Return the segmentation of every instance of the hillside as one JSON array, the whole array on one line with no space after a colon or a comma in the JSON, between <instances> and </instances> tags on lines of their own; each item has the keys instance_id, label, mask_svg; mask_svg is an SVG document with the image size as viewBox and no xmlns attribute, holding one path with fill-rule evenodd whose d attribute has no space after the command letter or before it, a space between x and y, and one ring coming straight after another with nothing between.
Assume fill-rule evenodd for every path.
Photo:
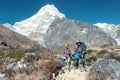
<instances>
[{"instance_id":1,"label":"hillside","mask_svg":"<svg viewBox=\"0 0 120 80\"><path fill-rule=\"evenodd\" d=\"M40 47L37 43L37 42L31 40L25 36L19 34L13 31L12 31L5 27L1 25L0 26L0 43L6 43L7 44L6 48L7 47L6 49L11 50L22 50L20 51L29 50L37 50L38 49L39 50L43 48L44 47Z\"/></svg>"},{"instance_id":2,"label":"hillside","mask_svg":"<svg viewBox=\"0 0 120 80\"><path fill-rule=\"evenodd\" d=\"M8 29L3 26L0 26L1 29L0 34L1 39L0 37L1 42L3 42L3 41L8 44L7 45L8 49L12 51L16 50L16 47L15 45L19 44L20 46L21 47L17 47L17 50L24 50L29 49L29 54L33 54L33 51L38 50L35 58L30 58L30 59L23 55L24 56L20 59L19 60L11 56L13 55L7 55L7 56L0 57L0 70L2 74L0 76L4 76L4 74L8 76L6 77L10 80L32 80L34 77L34 80L51 80L54 78L53 75L54 73L56 77L56 80L95 80L93 79L102 80L115 80L113 79L119 80L120 76L119 69L120 71L120 66L119 68L120 62L120 47L118 46L111 46L109 47L105 46L92 48L88 49L86 57L87 71L87 72L85 71L81 72L82 68L80 66L80 68L76 70L74 67L74 61L72 61L72 67L70 72L68 72L67 67L68 66L66 66L61 69L61 56L58 51L56 52L51 51L50 49L46 49L42 47L39 46L39 49L35 42L30 40L26 37L12 31ZM16 71L16 66L18 69L18 63L19 61L23 63L22 64L26 65L26 69L21 71L19 70ZM31 46L28 48L26 48L26 44L27 45ZM35 46L37 47L35 49L31 49ZM112 64L116 65L117 66L112 66ZM104 76L102 75L103 73L101 72L104 72ZM1 45L5 47L7 47L3 45L3 44ZM24 47L20 45L24 45L25 47ZM24 53L25 55L27 54L25 53ZM98 70L99 72L96 71ZM41 50L42 48L42 52ZM11 57L9 58L9 56ZM30 43L32 44L29 44ZM101 64L102 63L104 64ZM100 67L97 67L98 66ZM100 68L101 67L103 68Z\"/></svg>"},{"instance_id":3,"label":"hillside","mask_svg":"<svg viewBox=\"0 0 120 80\"><path fill-rule=\"evenodd\" d=\"M53 71L56 72L57 72L57 68L61 69L60 68L60 61L56 60L57 59L53 60L52 55L54 55L52 51L52 50L45 48L41 46L36 42L31 40L25 36L24 36L12 31L5 27L1 25L0 26L0 74L0 80L6 80L4 79L11 80L29 80L32 78L29 76L38 77L35 79L41 79L39 80L48 79L52 79L51 74L52 76ZM39 73L38 76L35 74ZM48 73L49 71L49 75Z\"/></svg>"}]
</instances>

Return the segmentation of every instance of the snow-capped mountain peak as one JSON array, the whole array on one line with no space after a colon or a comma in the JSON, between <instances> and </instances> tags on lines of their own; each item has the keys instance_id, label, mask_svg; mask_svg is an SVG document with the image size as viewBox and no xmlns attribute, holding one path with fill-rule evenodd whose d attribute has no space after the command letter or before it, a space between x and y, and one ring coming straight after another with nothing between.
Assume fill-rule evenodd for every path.
<instances>
[{"instance_id":1,"label":"snow-capped mountain peak","mask_svg":"<svg viewBox=\"0 0 120 80\"><path fill-rule=\"evenodd\" d=\"M53 5L48 4L44 6L36 13L36 14L31 17L20 22L16 22L13 26L13 27L15 30L17 32L23 35L25 35L35 40L41 42L39 43L43 43L44 39L43 41L43 35L45 34L49 27L56 18L60 18L61 19L65 17L65 15L59 12L59 10ZM39 38L37 37L40 36Z\"/></svg>"},{"instance_id":2,"label":"snow-capped mountain peak","mask_svg":"<svg viewBox=\"0 0 120 80\"><path fill-rule=\"evenodd\" d=\"M103 23L95 23L97 24L93 24L100 27L104 27L108 25L113 26L117 26L113 24Z\"/></svg>"},{"instance_id":3,"label":"snow-capped mountain peak","mask_svg":"<svg viewBox=\"0 0 120 80\"><path fill-rule=\"evenodd\" d=\"M109 32L107 31L112 31L113 29L113 27L114 29L116 25L112 24L102 23L97 23L93 25L97 26L102 29L106 32L106 31Z\"/></svg>"},{"instance_id":4,"label":"snow-capped mountain peak","mask_svg":"<svg viewBox=\"0 0 120 80\"><path fill-rule=\"evenodd\" d=\"M42 15L46 14L45 13L49 14L53 16L57 16L56 15L60 18L66 17L65 16L65 15L59 12L57 8L53 5L51 5L47 4L47 5L41 8L38 13L40 13Z\"/></svg>"},{"instance_id":5,"label":"snow-capped mountain peak","mask_svg":"<svg viewBox=\"0 0 120 80\"><path fill-rule=\"evenodd\" d=\"M56 17L56 16L60 18L66 17L65 16L65 15L59 12L59 10L53 5L48 4L44 6L35 14L35 15L30 18L27 18L31 20L38 18L40 16L46 16L44 15L48 16L51 16Z\"/></svg>"}]
</instances>

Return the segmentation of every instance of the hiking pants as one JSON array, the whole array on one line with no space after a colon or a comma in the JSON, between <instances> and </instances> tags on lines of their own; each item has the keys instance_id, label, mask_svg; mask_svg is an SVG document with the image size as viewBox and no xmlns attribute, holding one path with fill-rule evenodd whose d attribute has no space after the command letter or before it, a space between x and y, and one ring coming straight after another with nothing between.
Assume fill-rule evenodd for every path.
<instances>
[{"instance_id":1,"label":"hiking pants","mask_svg":"<svg viewBox=\"0 0 120 80\"><path fill-rule=\"evenodd\" d=\"M80 53L79 56L81 60L80 65L81 63L84 69L86 65L85 64L85 53Z\"/></svg>"},{"instance_id":2,"label":"hiking pants","mask_svg":"<svg viewBox=\"0 0 120 80\"><path fill-rule=\"evenodd\" d=\"M62 57L62 61L61 59L62 63L62 66L64 66L65 60L67 60L68 70L70 70L71 61L70 57L66 58L67 57Z\"/></svg>"},{"instance_id":3,"label":"hiking pants","mask_svg":"<svg viewBox=\"0 0 120 80\"><path fill-rule=\"evenodd\" d=\"M78 69L79 63L79 59L78 59L76 60L75 61L75 65L76 69Z\"/></svg>"}]
</instances>

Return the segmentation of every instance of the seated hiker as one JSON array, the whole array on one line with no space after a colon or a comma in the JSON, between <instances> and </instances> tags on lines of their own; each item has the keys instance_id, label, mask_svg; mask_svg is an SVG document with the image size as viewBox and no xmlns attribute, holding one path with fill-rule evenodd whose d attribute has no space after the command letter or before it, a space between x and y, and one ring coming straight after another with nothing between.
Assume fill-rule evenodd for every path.
<instances>
[{"instance_id":1,"label":"seated hiker","mask_svg":"<svg viewBox=\"0 0 120 80\"><path fill-rule=\"evenodd\" d=\"M74 54L72 55L73 57L74 62L75 60L75 65L74 65L77 70L79 65L79 63L78 65L79 61L79 53L77 52L77 48L75 48Z\"/></svg>"},{"instance_id":2,"label":"seated hiker","mask_svg":"<svg viewBox=\"0 0 120 80\"><path fill-rule=\"evenodd\" d=\"M62 56L63 54L62 61L62 66L64 66L65 59L66 61L67 59L68 69L70 72L70 68L71 62L72 54L68 46L70 45L68 44L64 44L65 49L62 51Z\"/></svg>"},{"instance_id":3,"label":"seated hiker","mask_svg":"<svg viewBox=\"0 0 120 80\"><path fill-rule=\"evenodd\" d=\"M82 66L86 72L85 58L85 56L87 49L86 51L86 46L84 42L80 42L80 41L76 43L77 47L76 53L77 51L79 55L79 57L81 60L81 62L79 62L83 65ZM77 62L77 64L78 64L78 63Z\"/></svg>"}]
</instances>

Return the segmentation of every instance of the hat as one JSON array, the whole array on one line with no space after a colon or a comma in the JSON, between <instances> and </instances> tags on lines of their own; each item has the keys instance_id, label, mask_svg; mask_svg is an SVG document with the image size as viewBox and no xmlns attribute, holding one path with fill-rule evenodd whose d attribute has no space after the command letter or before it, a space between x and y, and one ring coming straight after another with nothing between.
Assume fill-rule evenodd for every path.
<instances>
[{"instance_id":1,"label":"hat","mask_svg":"<svg viewBox=\"0 0 120 80\"><path fill-rule=\"evenodd\" d=\"M69 44L64 44L64 47L68 47Z\"/></svg>"},{"instance_id":2,"label":"hat","mask_svg":"<svg viewBox=\"0 0 120 80\"><path fill-rule=\"evenodd\" d=\"M76 45L81 44L80 40L79 42L76 43Z\"/></svg>"}]
</instances>

